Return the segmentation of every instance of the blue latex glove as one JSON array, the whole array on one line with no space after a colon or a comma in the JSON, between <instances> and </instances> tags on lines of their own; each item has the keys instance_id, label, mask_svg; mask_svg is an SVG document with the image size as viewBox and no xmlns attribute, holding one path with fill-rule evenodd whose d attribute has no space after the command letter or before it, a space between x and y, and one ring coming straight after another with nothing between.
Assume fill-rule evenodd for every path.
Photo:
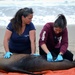
<instances>
[{"instance_id":1,"label":"blue latex glove","mask_svg":"<svg viewBox=\"0 0 75 75\"><path fill-rule=\"evenodd\" d=\"M53 61L53 57L51 53L49 52L47 55L47 61L50 61L48 62Z\"/></svg>"},{"instance_id":2,"label":"blue latex glove","mask_svg":"<svg viewBox=\"0 0 75 75\"><path fill-rule=\"evenodd\" d=\"M4 58L10 58L12 56L10 55L14 55L10 52L6 52L6 55L5 53Z\"/></svg>"},{"instance_id":3,"label":"blue latex glove","mask_svg":"<svg viewBox=\"0 0 75 75\"><path fill-rule=\"evenodd\" d=\"M32 55L39 56L41 54L35 54L35 53Z\"/></svg>"},{"instance_id":4,"label":"blue latex glove","mask_svg":"<svg viewBox=\"0 0 75 75\"><path fill-rule=\"evenodd\" d=\"M53 61L62 61L63 59L62 55L59 54L55 60Z\"/></svg>"}]
</instances>

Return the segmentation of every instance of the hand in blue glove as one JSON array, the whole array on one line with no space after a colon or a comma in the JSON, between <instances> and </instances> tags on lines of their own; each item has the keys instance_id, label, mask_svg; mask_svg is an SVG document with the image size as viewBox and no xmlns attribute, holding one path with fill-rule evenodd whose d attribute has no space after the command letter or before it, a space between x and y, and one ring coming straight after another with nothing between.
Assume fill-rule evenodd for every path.
<instances>
[{"instance_id":1,"label":"hand in blue glove","mask_svg":"<svg viewBox=\"0 0 75 75\"><path fill-rule=\"evenodd\" d=\"M12 56L10 55L14 55L10 52L6 52L6 55L5 53L4 58L10 58Z\"/></svg>"},{"instance_id":2,"label":"hand in blue glove","mask_svg":"<svg viewBox=\"0 0 75 75\"><path fill-rule=\"evenodd\" d=\"M62 61L63 59L62 55L60 53L54 61Z\"/></svg>"},{"instance_id":3,"label":"hand in blue glove","mask_svg":"<svg viewBox=\"0 0 75 75\"><path fill-rule=\"evenodd\" d=\"M53 61L53 57L51 53L49 52L47 55L47 61Z\"/></svg>"}]
</instances>

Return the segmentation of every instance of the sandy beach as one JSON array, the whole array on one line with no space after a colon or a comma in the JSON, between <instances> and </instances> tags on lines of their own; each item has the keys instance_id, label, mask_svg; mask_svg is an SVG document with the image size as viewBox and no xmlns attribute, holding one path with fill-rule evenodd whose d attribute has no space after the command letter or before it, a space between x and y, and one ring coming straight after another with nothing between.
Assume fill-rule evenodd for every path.
<instances>
[{"instance_id":1,"label":"sandy beach","mask_svg":"<svg viewBox=\"0 0 75 75\"><path fill-rule=\"evenodd\" d=\"M75 53L75 35L74 37L75 30L75 25L68 25L68 30L69 42L68 50L70 50L74 55ZM5 52L3 45L3 40L5 32L6 27L0 27L0 57L3 56L3 55ZM39 35L41 30L43 26L41 25L36 26L38 25L34 26L36 27L36 45L37 53L39 53L38 45Z\"/></svg>"}]
</instances>

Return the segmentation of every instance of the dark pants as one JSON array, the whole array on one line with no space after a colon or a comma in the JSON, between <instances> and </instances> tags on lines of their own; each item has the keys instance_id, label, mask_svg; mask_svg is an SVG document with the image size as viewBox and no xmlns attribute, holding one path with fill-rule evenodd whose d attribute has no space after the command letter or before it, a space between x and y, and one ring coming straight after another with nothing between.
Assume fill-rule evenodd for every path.
<instances>
[{"instance_id":1,"label":"dark pants","mask_svg":"<svg viewBox=\"0 0 75 75\"><path fill-rule=\"evenodd\" d=\"M68 50L64 53L63 58L65 59L69 59L67 60L73 61L73 54ZM60 48L56 48L52 50L50 50L50 51L54 59L56 58L60 51ZM39 46L39 51L40 55L42 55L46 56L47 55Z\"/></svg>"}]
</instances>

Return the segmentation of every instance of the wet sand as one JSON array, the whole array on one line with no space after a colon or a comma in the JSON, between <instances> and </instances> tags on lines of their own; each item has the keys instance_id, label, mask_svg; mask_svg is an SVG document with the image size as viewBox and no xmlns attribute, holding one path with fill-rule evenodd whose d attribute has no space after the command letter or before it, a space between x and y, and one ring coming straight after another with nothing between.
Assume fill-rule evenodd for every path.
<instances>
[{"instance_id":1,"label":"wet sand","mask_svg":"<svg viewBox=\"0 0 75 75\"><path fill-rule=\"evenodd\" d=\"M70 50L74 55L75 53L75 25L68 25L68 31L69 43L68 50ZM3 40L5 32L6 27L0 27L0 57L3 56L3 55L5 52L3 45ZM39 35L41 30L43 26L41 25L35 26L36 28L36 48L38 54L39 52L38 45Z\"/></svg>"}]
</instances>

